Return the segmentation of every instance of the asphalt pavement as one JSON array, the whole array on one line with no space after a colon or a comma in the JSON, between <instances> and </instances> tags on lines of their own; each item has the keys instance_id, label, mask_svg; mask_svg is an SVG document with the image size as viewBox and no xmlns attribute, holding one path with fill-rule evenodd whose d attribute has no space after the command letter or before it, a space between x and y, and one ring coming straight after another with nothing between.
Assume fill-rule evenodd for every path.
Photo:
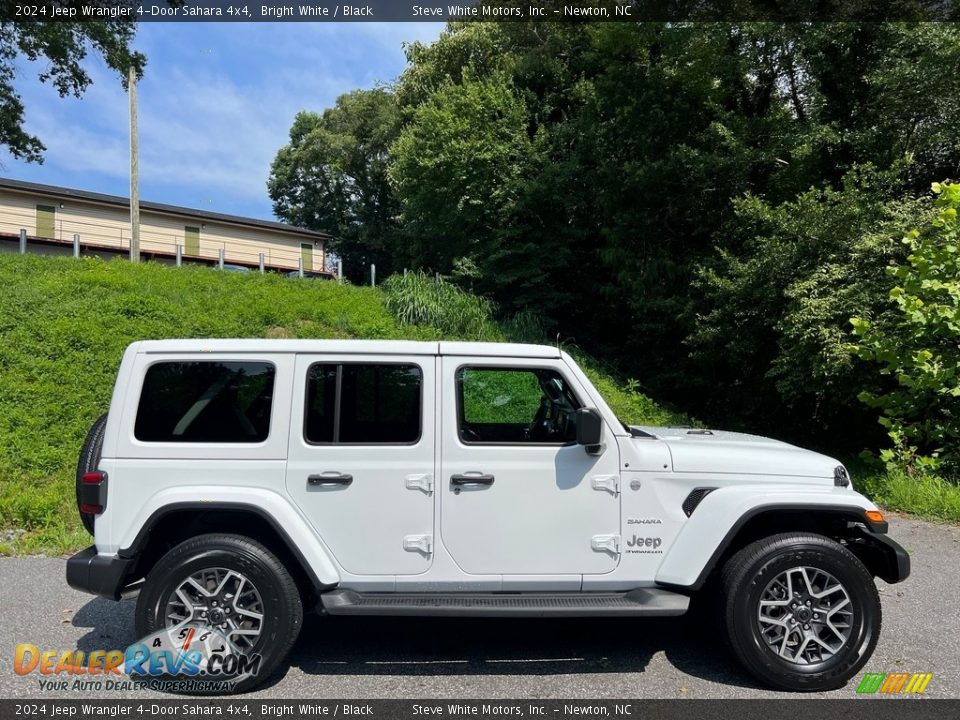
<instances>
[{"instance_id":1,"label":"asphalt pavement","mask_svg":"<svg viewBox=\"0 0 960 720\"><path fill-rule=\"evenodd\" d=\"M797 696L769 691L752 680L725 651L718 628L683 617L662 619L505 619L309 617L288 662L258 690L246 697L375 699L484 698L757 698ZM905 517L893 517L889 533L912 554L912 576L896 587L879 581L884 617L880 643L864 672L933 672L926 696L960 699L960 528L933 524ZM17 643L30 643L47 650L121 649L133 642L133 599L117 603L76 592L64 583L64 558L0 558L0 698L90 698L79 691L40 690L37 673L20 677L13 672L13 653ZM144 689L96 695L117 698L176 697ZM854 697L857 682L853 681L845 688L813 697Z\"/></svg>"}]
</instances>

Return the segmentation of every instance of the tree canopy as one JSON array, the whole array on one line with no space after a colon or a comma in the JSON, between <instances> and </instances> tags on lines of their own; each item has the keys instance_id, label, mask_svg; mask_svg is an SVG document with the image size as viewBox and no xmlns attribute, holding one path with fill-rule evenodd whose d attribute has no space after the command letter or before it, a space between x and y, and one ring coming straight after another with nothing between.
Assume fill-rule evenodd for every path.
<instances>
[{"instance_id":1,"label":"tree canopy","mask_svg":"<svg viewBox=\"0 0 960 720\"><path fill-rule=\"evenodd\" d=\"M374 166L384 173L394 224L376 234L394 265L440 272L490 298L506 313L527 309L549 328L597 354L611 357L644 388L710 421L851 449L879 441L872 410L858 400L864 375L877 369L846 349L852 338L849 317L869 315L885 302L894 280L883 268L906 259L901 233L930 217L929 183L958 175L960 135L960 27L946 23L465 23L451 23L434 44L408 46L408 67L392 88L378 92L378 101L394 106L390 136ZM323 151L294 180L275 171L270 188L282 217L295 218L281 203L308 185L321 197L303 199L299 209L337 233L332 208L357 203L358 193L327 175L333 156ZM343 247L372 244L354 230L344 234ZM300 143L293 137L276 159L279 166ZM341 111L341 101L313 121L322 124Z\"/></svg>"},{"instance_id":2,"label":"tree canopy","mask_svg":"<svg viewBox=\"0 0 960 720\"><path fill-rule=\"evenodd\" d=\"M61 97L81 95L93 81L83 65L91 48L101 56L108 67L116 71L125 79L130 68L142 75L146 60L145 56L129 47L135 34L135 23L126 19L74 22L16 22L4 18L0 23L0 142L13 157L32 162L42 162L45 148L41 139L24 129L25 107L14 85L18 67L17 60L23 58L39 66L39 79L52 85ZM92 4L105 6L109 3L98 0Z\"/></svg>"}]
</instances>

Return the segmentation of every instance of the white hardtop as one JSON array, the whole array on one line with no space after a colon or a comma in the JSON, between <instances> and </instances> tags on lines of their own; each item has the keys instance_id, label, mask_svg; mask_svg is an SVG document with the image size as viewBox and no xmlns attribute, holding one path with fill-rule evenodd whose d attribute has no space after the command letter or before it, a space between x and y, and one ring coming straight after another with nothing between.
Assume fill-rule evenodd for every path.
<instances>
[{"instance_id":1,"label":"white hardtop","mask_svg":"<svg viewBox=\"0 0 960 720\"><path fill-rule=\"evenodd\" d=\"M294 339L172 339L142 341L135 343L137 352L146 354L203 353L277 353L375 355L431 355L478 356L556 359L562 357L557 347L542 345L510 343L427 341Z\"/></svg>"}]
</instances>

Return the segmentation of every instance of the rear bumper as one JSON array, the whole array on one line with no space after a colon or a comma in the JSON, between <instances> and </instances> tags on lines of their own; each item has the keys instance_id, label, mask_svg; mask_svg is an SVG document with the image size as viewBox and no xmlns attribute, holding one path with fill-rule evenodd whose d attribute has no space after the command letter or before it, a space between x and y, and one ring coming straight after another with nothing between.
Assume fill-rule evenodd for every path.
<instances>
[{"instance_id":1,"label":"rear bumper","mask_svg":"<svg viewBox=\"0 0 960 720\"><path fill-rule=\"evenodd\" d=\"M66 567L66 579L69 586L75 589L115 600L119 600L134 560L117 556L99 554L94 545L81 551L68 559Z\"/></svg>"}]
</instances>

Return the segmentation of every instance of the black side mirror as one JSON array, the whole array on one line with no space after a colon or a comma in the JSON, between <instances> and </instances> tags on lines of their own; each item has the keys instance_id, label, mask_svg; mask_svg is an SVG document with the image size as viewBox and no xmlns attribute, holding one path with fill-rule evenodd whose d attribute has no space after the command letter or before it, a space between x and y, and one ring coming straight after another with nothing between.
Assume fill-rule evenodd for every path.
<instances>
[{"instance_id":1,"label":"black side mirror","mask_svg":"<svg viewBox=\"0 0 960 720\"><path fill-rule=\"evenodd\" d=\"M599 412L594 408L581 408L577 410L577 434L576 432L577 443L584 446L588 452L594 453L600 450L603 434L603 423Z\"/></svg>"}]
</instances>

